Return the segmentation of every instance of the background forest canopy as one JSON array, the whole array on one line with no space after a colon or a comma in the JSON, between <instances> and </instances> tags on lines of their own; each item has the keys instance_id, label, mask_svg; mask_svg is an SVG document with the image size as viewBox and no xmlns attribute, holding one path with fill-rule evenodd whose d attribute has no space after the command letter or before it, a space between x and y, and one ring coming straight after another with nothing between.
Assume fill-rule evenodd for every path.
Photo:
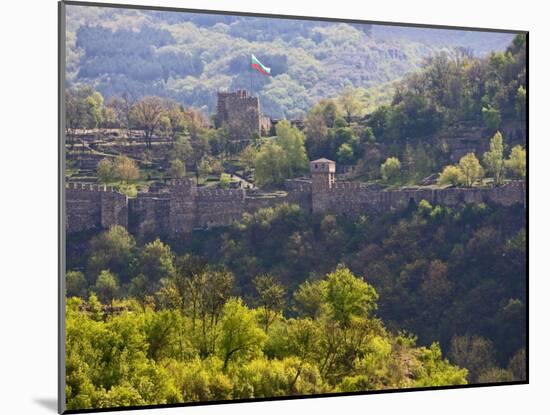
<instances>
[{"instance_id":1,"label":"background forest canopy","mask_svg":"<svg viewBox=\"0 0 550 415\"><path fill-rule=\"evenodd\" d=\"M272 137L245 136L230 125L215 129L209 127L216 124L216 113L209 120L205 112L192 106L184 107L172 99L148 96L136 100L126 93L106 99L90 86L80 85L66 90L68 142L74 143L77 131L84 129L121 128L129 135L131 129L141 131L149 150L153 139L170 142L174 147L155 162L184 164L199 177L201 172L214 171L219 175L224 173L222 163L228 158L240 157L238 169L247 174L254 170L256 185L282 185L285 179L296 177L307 172L307 161L325 157L344 165L355 165L355 178L365 181L382 181L385 185L417 184L430 175L440 172L440 184L465 185L469 187L485 183L484 177L489 174L495 185L503 184L504 172L511 178L524 178L526 171L526 35L516 35L504 52L496 52L482 58L473 56L471 51L463 48L426 58L422 69L407 75L391 89L390 102L373 104L364 89L345 87L336 97L320 99L310 106L299 129L283 121L266 133ZM179 178L185 169L169 169ZM151 162L151 154L142 153L143 161ZM453 157L453 148L463 151ZM294 161L288 166L280 161ZM477 158L483 156L483 167Z\"/></svg>"},{"instance_id":2,"label":"background forest canopy","mask_svg":"<svg viewBox=\"0 0 550 415\"><path fill-rule=\"evenodd\" d=\"M425 59L441 52L453 53L457 48L467 50L475 57L485 56L491 51L504 51L514 36L510 34L411 28L363 24L353 24L230 16L69 6L67 10L67 79L70 84L84 83L93 86L107 99L115 95L129 94L135 99L150 95L173 99L185 106L194 106L210 114L215 106L215 94L217 90L249 89L252 81L252 91L260 95L263 113L274 118L302 118L312 105L320 99L339 95L345 87L361 88L371 108L391 100L392 83L422 66ZM264 64L272 68L273 77L265 78L248 70L250 53L255 53Z\"/></svg>"}]
</instances>

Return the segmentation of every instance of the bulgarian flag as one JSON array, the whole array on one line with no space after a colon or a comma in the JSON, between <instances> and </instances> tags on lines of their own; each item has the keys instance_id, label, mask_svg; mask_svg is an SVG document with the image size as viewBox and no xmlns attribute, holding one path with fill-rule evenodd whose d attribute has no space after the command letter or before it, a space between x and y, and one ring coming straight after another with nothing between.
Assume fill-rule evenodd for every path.
<instances>
[{"instance_id":1,"label":"bulgarian flag","mask_svg":"<svg viewBox=\"0 0 550 415\"><path fill-rule=\"evenodd\" d=\"M260 62L255 56L254 54L251 54L251 66L254 70L255 69L264 75L271 76L270 71L271 73L271 68L267 67Z\"/></svg>"}]
</instances>

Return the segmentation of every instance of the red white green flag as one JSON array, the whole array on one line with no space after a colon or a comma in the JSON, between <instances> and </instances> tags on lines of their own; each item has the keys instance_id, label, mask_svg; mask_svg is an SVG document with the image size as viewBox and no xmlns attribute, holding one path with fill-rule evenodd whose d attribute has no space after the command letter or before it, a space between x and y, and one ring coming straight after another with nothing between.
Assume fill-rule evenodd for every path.
<instances>
[{"instance_id":1,"label":"red white green flag","mask_svg":"<svg viewBox=\"0 0 550 415\"><path fill-rule=\"evenodd\" d=\"M267 67L260 62L255 56L254 54L251 54L251 66L254 70L255 69L264 75L271 76L270 71L271 73L271 68Z\"/></svg>"}]
</instances>

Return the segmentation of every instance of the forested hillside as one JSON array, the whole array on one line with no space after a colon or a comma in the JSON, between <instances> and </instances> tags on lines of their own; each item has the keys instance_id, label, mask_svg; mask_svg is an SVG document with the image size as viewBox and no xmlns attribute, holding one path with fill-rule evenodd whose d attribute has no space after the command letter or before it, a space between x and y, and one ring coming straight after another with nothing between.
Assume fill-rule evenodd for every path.
<instances>
[{"instance_id":1,"label":"forested hillside","mask_svg":"<svg viewBox=\"0 0 550 415\"><path fill-rule=\"evenodd\" d=\"M520 206L509 208L483 205L452 209L431 205L423 200L419 205L384 215L364 216L354 220L332 215L312 216L292 204L261 210L232 227L194 233L191 240L137 241L122 228L114 228L91 238L81 235L69 239L68 294L86 298L92 291L108 302L115 298L135 298L155 309L189 307L191 300L178 299L178 295L194 295L193 280L203 274L204 284L224 285L214 278L230 273L231 286L226 287L225 296L238 295L250 306L273 308L268 321L259 319L269 326L298 316L314 318L324 309L321 288L325 275L344 264L376 290L377 307L370 310L369 315L379 317L394 335L404 330L426 347L437 341L442 346L444 355L454 363L469 370L468 381L472 383L520 380L525 378L524 353L526 329L525 322L526 242L524 209ZM268 275L270 283L264 286L266 298L259 300L258 279ZM360 369L350 369L350 373L362 373ZM352 301L353 296L340 299Z\"/></svg>"},{"instance_id":2,"label":"forested hillside","mask_svg":"<svg viewBox=\"0 0 550 415\"><path fill-rule=\"evenodd\" d=\"M72 409L253 398L526 380L527 232L525 197L507 198L506 189L524 189L527 175L527 36L519 35L305 21L267 19L69 6L66 105L66 194L72 196L67 237L67 404ZM261 111L274 118L286 118L261 129L258 102L229 117L222 105L216 115L216 91L242 88L259 97ZM316 171L309 177L310 162L323 157L336 161L336 173L321 186ZM351 206L349 210L311 203L330 193ZM271 77L250 71L250 53L271 69ZM334 188L362 191L369 202L379 201L379 210ZM402 204L382 204L399 193L407 195ZM472 199L471 195L489 191L495 198ZM252 108L251 128L240 117ZM457 203L447 203L442 194L457 194ZM407 196L418 189L429 201ZM173 232L182 217L187 225ZM250 99L241 90L238 99Z\"/></svg>"},{"instance_id":3,"label":"forested hillside","mask_svg":"<svg viewBox=\"0 0 550 415\"><path fill-rule=\"evenodd\" d=\"M319 99L339 95L346 86L363 89L371 108L390 100L392 88L390 83L421 67L425 58L443 51L452 52L466 48L480 56L492 50L504 50L513 35L424 29L413 36L405 28L230 16L207 15L68 6L67 78L70 84L89 83L106 97L127 94L136 99L146 95L155 95L173 99L186 106L200 107L210 113L215 107L215 90L247 88L260 95L263 111L269 116L277 118L293 118L303 116L310 106ZM266 78L249 70L251 52L272 70L272 77Z\"/></svg>"},{"instance_id":4,"label":"forested hillside","mask_svg":"<svg viewBox=\"0 0 550 415\"><path fill-rule=\"evenodd\" d=\"M435 343L427 347L416 347L414 337L404 333L391 334L373 314L379 299L375 289L342 266L315 283L301 286L294 294L293 307L298 311L290 318L286 289L269 275L260 275L254 280L255 298L251 307L232 295L234 275L226 269L202 263L193 258L181 257L175 261L167 247L159 242L145 247L143 260L152 260L147 279L163 276L162 288L152 296L115 302L116 284L110 271L103 271L95 284L104 306L93 293L86 302L76 297L67 300L67 396L69 409L101 408L216 400L243 399L416 387L466 384L467 370L458 368L442 358L440 347ZM162 265L150 254L160 247L165 252Z\"/></svg>"}]
</instances>

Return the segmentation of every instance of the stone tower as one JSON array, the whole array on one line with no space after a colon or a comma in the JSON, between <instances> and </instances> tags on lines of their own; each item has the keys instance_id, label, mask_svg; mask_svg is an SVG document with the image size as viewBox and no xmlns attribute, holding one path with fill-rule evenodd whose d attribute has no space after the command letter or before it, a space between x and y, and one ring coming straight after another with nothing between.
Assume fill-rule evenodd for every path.
<instances>
[{"instance_id":1,"label":"stone tower","mask_svg":"<svg viewBox=\"0 0 550 415\"><path fill-rule=\"evenodd\" d=\"M256 134L260 135L260 109L258 97L251 96L246 90L238 90L235 92L218 92L217 97L217 114L216 127L227 127L233 139L250 139Z\"/></svg>"},{"instance_id":2,"label":"stone tower","mask_svg":"<svg viewBox=\"0 0 550 415\"><path fill-rule=\"evenodd\" d=\"M195 226L197 211L197 198L198 194L197 187L194 181L190 179L173 179L171 186L169 209L169 232L171 237L181 234L187 234L191 232Z\"/></svg>"},{"instance_id":3,"label":"stone tower","mask_svg":"<svg viewBox=\"0 0 550 415\"><path fill-rule=\"evenodd\" d=\"M322 212L326 211L329 202L328 198L330 189L334 187L335 179L336 165L334 161L329 160L325 158L321 158L310 162L310 169L312 181L312 212Z\"/></svg>"}]
</instances>

